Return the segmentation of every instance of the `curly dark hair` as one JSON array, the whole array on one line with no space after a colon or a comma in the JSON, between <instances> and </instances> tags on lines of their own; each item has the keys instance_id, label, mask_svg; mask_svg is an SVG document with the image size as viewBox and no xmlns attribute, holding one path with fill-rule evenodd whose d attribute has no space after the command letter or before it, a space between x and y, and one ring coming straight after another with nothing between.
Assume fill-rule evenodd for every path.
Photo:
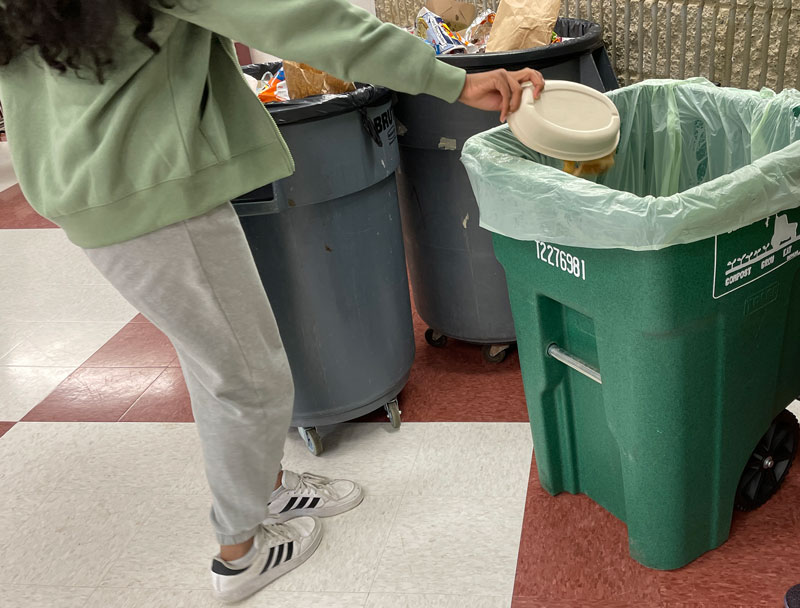
<instances>
[{"instance_id":1,"label":"curly dark hair","mask_svg":"<svg viewBox=\"0 0 800 608\"><path fill-rule=\"evenodd\" d=\"M6 0L0 3L0 66L6 65L23 51L35 47L47 65L61 72L86 68L92 71L99 81L103 81L104 71L112 66L114 59L112 42L122 15L127 14L138 23L133 34L136 39L157 53L160 46L149 36L154 26L154 12L147 0ZM174 6L166 0L158 0L165 7Z\"/></svg>"}]
</instances>

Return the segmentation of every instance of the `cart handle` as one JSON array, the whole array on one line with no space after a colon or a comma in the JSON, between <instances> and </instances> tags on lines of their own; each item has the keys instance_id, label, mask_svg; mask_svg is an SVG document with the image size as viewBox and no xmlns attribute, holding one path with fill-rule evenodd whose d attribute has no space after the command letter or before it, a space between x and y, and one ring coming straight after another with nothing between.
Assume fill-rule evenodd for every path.
<instances>
[{"instance_id":1,"label":"cart handle","mask_svg":"<svg viewBox=\"0 0 800 608\"><path fill-rule=\"evenodd\" d=\"M601 385L602 383L600 371L593 367L579 358L574 356L567 351L559 347L556 343L548 345L546 352L548 356L557 360Z\"/></svg>"}]
</instances>

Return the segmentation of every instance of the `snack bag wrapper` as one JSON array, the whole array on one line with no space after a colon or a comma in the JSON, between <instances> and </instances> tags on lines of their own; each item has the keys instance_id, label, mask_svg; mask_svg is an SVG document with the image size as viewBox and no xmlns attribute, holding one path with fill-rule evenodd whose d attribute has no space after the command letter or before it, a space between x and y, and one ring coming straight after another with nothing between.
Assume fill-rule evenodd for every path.
<instances>
[{"instance_id":1,"label":"snack bag wrapper","mask_svg":"<svg viewBox=\"0 0 800 608\"><path fill-rule=\"evenodd\" d=\"M428 9L423 7L418 14L417 21L416 35L424 40L434 48L437 55L458 54L462 54L467 52L467 43L459 34L454 32L444 23L443 19Z\"/></svg>"},{"instance_id":2,"label":"snack bag wrapper","mask_svg":"<svg viewBox=\"0 0 800 608\"><path fill-rule=\"evenodd\" d=\"M259 84L258 93L258 97L264 103L281 102L290 100L288 89L286 82L284 69L282 68L274 75L268 72L262 79Z\"/></svg>"},{"instance_id":3,"label":"snack bag wrapper","mask_svg":"<svg viewBox=\"0 0 800 608\"><path fill-rule=\"evenodd\" d=\"M495 20L496 14L492 9L488 9L480 14L465 32L464 38L468 44L479 48L474 51L470 48L470 52L480 52L485 49L488 42L492 27Z\"/></svg>"}]
</instances>

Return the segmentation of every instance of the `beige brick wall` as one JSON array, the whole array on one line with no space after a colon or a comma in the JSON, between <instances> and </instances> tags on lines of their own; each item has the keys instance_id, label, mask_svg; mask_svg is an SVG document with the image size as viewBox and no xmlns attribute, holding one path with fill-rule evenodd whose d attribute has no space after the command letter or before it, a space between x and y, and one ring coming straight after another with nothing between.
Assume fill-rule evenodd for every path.
<instances>
[{"instance_id":1,"label":"beige brick wall","mask_svg":"<svg viewBox=\"0 0 800 608\"><path fill-rule=\"evenodd\" d=\"M603 24L606 40L618 75L623 83L630 83L653 77L679 78L700 75L725 85L756 89L765 86L779 90L783 88L800 88L800 0L741 0L729 2L710 0L564 0L562 16L585 18ZM401 25L411 24L422 0L376 0L378 16ZM483 0L476 0L480 7L488 3Z\"/></svg>"}]
</instances>

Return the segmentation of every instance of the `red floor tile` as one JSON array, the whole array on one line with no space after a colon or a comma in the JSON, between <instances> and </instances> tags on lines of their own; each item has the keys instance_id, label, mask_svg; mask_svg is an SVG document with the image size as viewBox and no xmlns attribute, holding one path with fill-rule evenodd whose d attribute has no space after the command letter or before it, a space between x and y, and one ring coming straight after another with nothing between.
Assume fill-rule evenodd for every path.
<instances>
[{"instance_id":1,"label":"red floor tile","mask_svg":"<svg viewBox=\"0 0 800 608\"><path fill-rule=\"evenodd\" d=\"M782 489L763 507L751 513L735 513L729 540L720 548L710 552L681 570L660 573L658 577L661 595L665 600L688 603L694 601L716 602L718 606L740 605L748 607L781 606L781 599L789 587L800 582L800 476L796 471L789 475ZM763 567L768 562L771 566Z\"/></svg>"},{"instance_id":2,"label":"red floor tile","mask_svg":"<svg viewBox=\"0 0 800 608\"><path fill-rule=\"evenodd\" d=\"M150 321L140 313L139 313L128 323L150 323Z\"/></svg>"},{"instance_id":3,"label":"red floor tile","mask_svg":"<svg viewBox=\"0 0 800 608\"><path fill-rule=\"evenodd\" d=\"M592 600L582 599L579 604L573 601L543 600L527 597L514 597L512 604L512 608L663 608L663 604L660 602L652 604L636 601Z\"/></svg>"},{"instance_id":4,"label":"red floor tile","mask_svg":"<svg viewBox=\"0 0 800 608\"><path fill-rule=\"evenodd\" d=\"M626 526L586 497L563 494L554 498L540 488L535 466L531 473L516 577L514 608L558 608L562 606L652 606L660 608L754 608L762 606L779 606L786 589L800 580L800 474L790 475L782 489L767 505L752 513L735 515L730 539L724 545L677 571L663 572L646 569L628 557Z\"/></svg>"},{"instance_id":5,"label":"red floor tile","mask_svg":"<svg viewBox=\"0 0 800 608\"><path fill-rule=\"evenodd\" d=\"M124 422L193 422L190 397L183 378L181 370L176 368L167 368L145 391L119 421Z\"/></svg>"},{"instance_id":6,"label":"red floor tile","mask_svg":"<svg viewBox=\"0 0 800 608\"><path fill-rule=\"evenodd\" d=\"M720 604L713 601L706 601L704 602L666 602L663 604L663 608L720 608ZM753 608L744 604L729 604L724 607L727 608ZM778 604L767 604L771 606L773 605L777 608ZM779 606L783 608L782 602Z\"/></svg>"},{"instance_id":7,"label":"red floor tile","mask_svg":"<svg viewBox=\"0 0 800 608\"><path fill-rule=\"evenodd\" d=\"M44 228L57 228L56 225L42 217L33 210L23 195L19 185L16 185L0 193L0 229L21 229Z\"/></svg>"},{"instance_id":8,"label":"red floor tile","mask_svg":"<svg viewBox=\"0 0 800 608\"><path fill-rule=\"evenodd\" d=\"M0 437L1 437L13 427L16 423L12 422L0 422Z\"/></svg>"},{"instance_id":9,"label":"red floor tile","mask_svg":"<svg viewBox=\"0 0 800 608\"><path fill-rule=\"evenodd\" d=\"M180 368L180 362L177 356L175 356L175 358L170 362L168 367L171 368Z\"/></svg>"},{"instance_id":10,"label":"red floor tile","mask_svg":"<svg viewBox=\"0 0 800 608\"><path fill-rule=\"evenodd\" d=\"M657 605L661 600L656 583L645 584L650 576L649 571L629 558L625 525L586 497L564 494L553 498L539 486L537 471L534 465L531 471L514 595L545 601L613 600L622 602L639 601L646 605Z\"/></svg>"},{"instance_id":11,"label":"red floor tile","mask_svg":"<svg viewBox=\"0 0 800 608\"><path fill-rule=\"evenodd\" d=\"M128 324L84 363L81 367L166 367L175 359L176 355L174 348L165 335L150 323L137 323Z\"/></svg>"},{"instance_id":12,"label":"red floor tile","mask_svg":"<svg viewBox=\"0 0 800 608\"><path fill-rule=\"evenodd\" d=\"M432 347L423 339L427 325L415 314L414 324L417 353L409 381L399 398L404 422L525 422L529 420L520 371L518 355L514 349L504 362L497 364L488 363L483 360L480 346L452 340L443 348ZM358 420L363 421L386 421L385 411L380 410Z\"/></svg>"},{"instance_id":13,"label":"red floor tile","mask_svg":"<svg viewBox=\"0 0 800 608\"><path fill-rule=\"evenodd\" d=\"M158 377L163 372L163 368L79 368L63 382L43 401L29 412L24 421L49 421L116 422Z\"/></svg>"}]
</instances>

